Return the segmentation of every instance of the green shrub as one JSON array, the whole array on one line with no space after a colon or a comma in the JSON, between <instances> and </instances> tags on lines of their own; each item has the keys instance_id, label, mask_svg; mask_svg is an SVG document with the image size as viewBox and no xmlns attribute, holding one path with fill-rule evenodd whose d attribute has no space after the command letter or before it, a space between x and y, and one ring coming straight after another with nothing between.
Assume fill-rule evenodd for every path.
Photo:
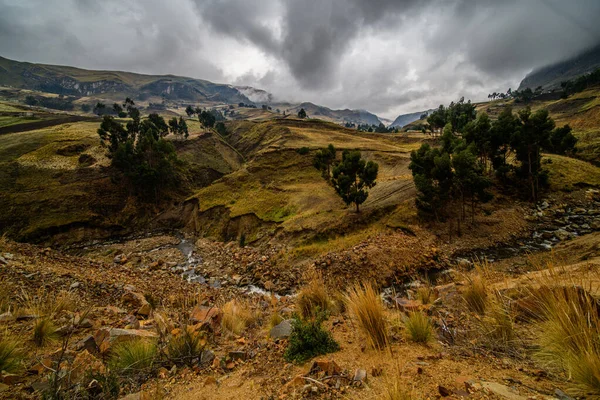
<instances>
[{"instance_id":1,"label":"green shrub","mask_svg":"<svg viewBox=\"0 0 600 400\"><path fill-rule=\"evenodd\" d=\"M335 352L339 350L339 345L333 338L330 332L322 328L321 324L324 320L324 316L321 312L316 318L304 321L296 316L292 323L293 329L289 339L289 344L283 356L287 361L301 363L319 355Z\"/></svg>"},{"instance_id":2,"label":"green shrub","mask_svg":"<svg viewBox=\"0 0 600 400\"><path fill-rule=\"evenodd\" d=\"M147 374L151 373L155 364L157 353L157 348L156 343L147 340L140 339L124 342L116 345L112 352L109 364L112 371L124 375L130 375Z\"/></svg>"},{"instance_id":3,"label":"green shrub","mask_svg":"<svg viewBox=\"0 0 600 400\"><path fill-rule=\"evenodd\" d=\"M410 340L417 343L426 343L430 341L432 337L433 333L433 329L430 321L428 316L421 312L414 312L409 314L405 321L405 326L407 331L407 335Z\"/></svg>"},{"instance_id":4,"label":"green shrub","mask_svg":"<svg viewBox=\"0 0 600 400\"><path fill-rule=\"evenodd\" d=\"M301 155L305 155L309 153L310 149L307 147L303 147L296 149L296 152Z\"/></svg>"},{"instance_id":5,"label":"green shrub","mask_svg":"<svg viewBox=\"0 0 600 400\"><path fill-rule=\"evenodd\" d=\"M58 337L57 331L55 326L52 321L48 318L39 318L34 324L33 337L33 341L37 347L41 347L45 346L55 341Z\"/></svg>"}]
</instances>

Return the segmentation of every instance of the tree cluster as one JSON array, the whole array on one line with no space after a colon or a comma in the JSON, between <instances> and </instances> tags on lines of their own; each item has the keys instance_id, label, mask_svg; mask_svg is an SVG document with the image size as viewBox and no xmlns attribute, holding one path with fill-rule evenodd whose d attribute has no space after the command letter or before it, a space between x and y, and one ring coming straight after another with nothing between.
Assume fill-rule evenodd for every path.
<instances>
[{"instance_id":1,"label":"tree cluster","mask_svg":"<svg viewBox=\"0 0 600 400\"><path fill-rule=\"evenodd\" d=\"M463 97L457 103L452 102L447 108L442 105L440 105L438 109L430 113L427 120L433 132L440 131L449 123L450 123L455 131L462 132L463 128L471 121L474 120L476 115L475 106L471 104L470 100L465 102Z\"/></svg>"},{"instance_id":2,"label":"tree cluster","mask_svg":"<svg viewBox=\"0 0 600 400\"><path fill-rule=\"evenodd\" d=\"M486 113L476 114L467 109L467 116L456 114L452 117L448 111L453 105L446 109L441 106L430 118L434 116L430 123L438 127L440 122L434 118L439 118L445 122L439 148L433 148L427 144L422 145L420 149L412 152L410 168L418 191L417 205L420 210L441 220L446 217L446 206L450 201L460 200L462 220L465 218L465 202L471 202L471 215L474 215L476 203L488 200L490 196L487 191L491 184L494 175L504 185L512 183L518 186L527 188L526 193L531 200L537 201L541 189L547 181L547 173L542 169L541 158L542 151L560 154L574 153L577 140L572 134L569 125L555 129L555 123L549 116L548 111L543 109L533 113L528 107L515 115L510 107L505 107L496 120L492 122ZM509 155L514 155L515 163L509 163ZM450 121L459 121L458 129Z\"/></svg>"},{"instance_id":3,"label":"tree cluster","mask_svg":"<svg viewBox=\"0 0 600 400\"><path fill-rule=\"evenodd\" d=\"M561 82L561 87L563 91L563 98L567 98L568 96L582 91L589 87L600 83L600 68L588 74L585 74L576 78L575 79Z\"/></svg>"},{"instance_id":4,"label":"tree cluster","mask_svg":"<svg viewBox=\"0 0 600 400\"><path fill-rule=\"evenodd\" d=\"M107 146L112 166L123 173L126 178L130 181L135 192L144 198L157 200L161 190L169 188L177 182L177 166L179 162L173 145L163 138L169 134L170 127L160 115L153 113L143 120L132 99L127 98L122 106L129 119L125 125L109 115L104 115L98 134L103 144ZM178 125L178 132L185 132Z\"/></svg>"},{"instance_id":5,"label":"tree cluster","mask_svg":"<svg viewBox=\"0 0 600 400\"><path fill-rule=\"evenodd\" d=\"M367 161L362 158L360 151L343 151L341 160L336 160L336 149L331 143L327 148L319 150L314 156L313 163L314 167L321 171L322 176L327 182L333 186L336 192L342 199L346 205L354 204L358 214L360 204L364 203L368 197L368 190L375 186L378 172L378 164L372 161Z\"/></svg>"},{"instance_id":6,"label":"tree cluster","mask_svg":"<svg viewBox=\"0 0 600 400\"><path fill-rule=\"evenodd\" d=\"M224 115L220 111L216 109L208 110L204 110L198 107L195 108L188 104L185 111L189 118L196 114L201 125L207 128L211 128L214 127L217 121L224 121L225 119Z\"/></svg>"},{"instance_id":7,"label":"tree cluster","mask_svg":"<svg viewBox=\"0 0 600 400\"><path fill-rule=\"evenodd\" d=\"M392 127L387 127L382 123L378 124L380 125L368 124L360 124L356 127L358 131L366 132L387 133L396 133L398 132L398 128Z\"/></svg>"}]
</instances>

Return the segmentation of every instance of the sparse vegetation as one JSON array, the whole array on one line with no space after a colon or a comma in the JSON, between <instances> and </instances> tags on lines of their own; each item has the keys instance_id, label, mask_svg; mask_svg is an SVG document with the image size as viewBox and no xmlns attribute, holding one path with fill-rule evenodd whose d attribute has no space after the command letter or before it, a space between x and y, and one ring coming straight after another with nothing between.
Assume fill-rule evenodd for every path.
<instances>
[{"instance_id":1,"label":"sparse vegetation","mask_svg":"<svg viewBox=\"0 0 600 400\"><path fill-rule=\"evenodd\" d=\"M488 297L485 277L482 275L484 274L478 267L474 276L467 277L467 286L462 295L469 309L480 314L484 314L487 307Z\"/></svg>"},{"instance_id":2,"label":"sparse vegetation","mask_svg":"<svg viewBox=\"0 0 600 400\"><path fill-rule=\"evenodd\" d=\"M301 289L298 293L296 301L296 305L301 317L306 319L309 318L314 318L317 314L322 312L327 313L331 310L331 301L329 297L328 292L322 277L320 273L314 273L309 279L309 283Z\"/></svg>"},{"instance_id":3,"label":"sparse vegetation","mask_svg":"<svg viewBox=\"0 0 600 400\"><path fill-rule=\"evenodd\" d=\"M294 318L292 323L293 329L284 356L287 361L301 363L319 355L335 352L339 350L339 346L330 333L321 326L324 319L323 313L314 318L305 320L298 317Z\"/></svg>"},{"instance_id":4,"label":"sparse vegetation","mask_svg":"<svg viewBox=\"0 0 600 400\"><path fill-rule=\"evenodd\" d=\"M57 330L52 320L48 317L42 317L35 320L33 327L33 334L32 339L35 345L39 347L43 347L51 343L55 342L58 338Z\"/></svg>"},{"instance_id":5,"label":"sparse vegetation","mask_svg":"<svg viewBox=\"0 0 600 400\"><path fill-rule=\"evenodd\" d=\"M193 366L195 361L199 358L206 347L207 343L207 339L205 333L197 331L196 332L192 326L184 326L180 329L180 333L171 338L168 342L167 347L167 353L169 360L178 365L184 365Z\"/></svg>"},{"instance_id":6,"label":"sparse vegetation","mask_svg":"<svg viewBox=\"0 0 600 400\"><path fill-rule=\"evenodd\" d=\"M251 307L246 303L235 299L226 303L222 308L223 312L222 325L226 330L236 335L240 335L247 327L249 325L255 321L255 317Z\"/></svg>"},{"instance_id":7,"label":"sparse vegetation","mask_svg":"<svg viewBox=\"0 0 600 400\"><path fill-rule=\"evenodd\" d=\"M158 352L156 343L150 340L138 339L127 341L117 344L111 352L111 357L109 362L110 368L120 374L128 376L143 375L147 375L151 373L156 365L156 360Z\"/></svg>"},{"instance_id":8,"label":"sparse vegetation","mask_svg":"<svg viewBox=\"0 0 600 400\"><path fill-rule=\"evenodd\" d=\"M356 284L349 289L347 297L347 308L356 321L360 330L366 337L370 346L377 349L383 349L389 344L388 329L388 325L385 317L384 308L380 297L374 288L372 284Z\"/></svg>"},{"instance_id":9,"label":"sparse vegetation","mask_svg":"<svg viewBox=\"0 0 600 400\"><path fill-rule=\"evenodd\" d=\"M406 330L408 339L416 343L428 343L432 339L433 335L433 328L430 321L429 317L422 312L411 312L405 319L404 323Z\"/></svg>"},{"instance_id":10,"label":"sparse vegetation","mask_svg":"<svg viewBox=\"0 0 600 400\"><path fill-rule=\"evenodd\" d=\"M3 335L0 339L0 371L4 371L8 373L16 373L21 369L22 365L21 365L24 355L22 350L18 341L10 338L6 335Z\"/></svg>"}]
</instances>

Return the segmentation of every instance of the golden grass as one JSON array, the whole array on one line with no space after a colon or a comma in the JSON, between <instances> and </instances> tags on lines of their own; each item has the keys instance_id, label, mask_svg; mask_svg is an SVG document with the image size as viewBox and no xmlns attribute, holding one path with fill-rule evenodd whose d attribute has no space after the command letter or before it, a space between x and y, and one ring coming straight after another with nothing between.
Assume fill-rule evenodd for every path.
<instances>
[{"instance_id":1,"label":"golden grass","mask_svg":"<svg viewBox=\"0 0 600 400\"><path fill-rule=\"evenodd\" d=\"M413 390L409 390L403 385L399 379L388 379L384 385L383 394L378 399L385 400L415 400L418 398L414 395Z\"/></svg>"},{"instance_id":2,"label":"golden grass","mask_svg":"<svg viewBox=\"0 0 600 400\"><path fill-rule=\"evenodd\" d=\"M222 308L223 314L222 323L222 327L228 331L236 335L241 335L245 329L255 321L256 317L251 308L247 303L235 299L226 303Z\"/></svg>"},{"instance_id":3,"label":"golden grass","mask_svg":"<svg viewBox=\"0 0 600 400\"><path fill-rule=\"evenodd\" d=\"M111 350L111 357L109 361L109 365L112 370L120 374L126 375L149 374L153 369L155 365L158 353L157 344L152 341L140 339L123 342L118 344Z\"/></svg>"},{"instance_id":4,"label":"golden grass","mask_svg":"<svg viewBox=\"0 0 600 400\"><path fill-rule=\"evenodd\" d=\"M332 308L332 304L326 287L321 274L317 272L314 272L309 275L309 283L300 290L296 298L296 307L298 312L302 318L314 318L320 312L328 313Z\"/></svg>"},{"instance_id":5,"label":"golden grass","mask_svg":"<svg viewBox=\"0 0 600 400\"><path fill-rule=\"evenodd\" d=\"M171 361L178 365L186 365L193 366L194 360L195 359L199 358L206 346L207 342L206 335L202 332L194 331L192 327L188 326L184 326L179 334L169 340L167 347L167 353L170 361Z\"/></svg>"},{"instance_id":6,"label":"golden grass","mask_svg":"<svg viewBox=\"0 0 600 400\"><path fill-rule=\"evenodd\" d=\"M472 311L483 315L487 306L487 286L486 279L483 272L483 267L476 263L475 266L475 272L473 276L467 276L467 286L462 295L468 308Z\"/></svg>"},{"instance_id":7,"label":"golden grass","mask_svg":"<svg viewBox=\"0 0 600 400\"><path fill-rule=\"evenodd\" d=\"M543 167L549 171L550 186L552 190L573 190L580 186L600 186L600 168L593 165L587 162L564 156L544 154L543 160L551 160L551 163L544 163Z\"/></svg>"},{"instance_id":8,"label":"golden grass","mask_svg":"<svg viewBox=\"0 0 600 400\"><path fill-rule=\"evenodd\" d=\"M361 332L366 336L368 343L372 348L379 349L385 348L389 343L388 326L382 301L372 284L356 284L349 289L347 296L347 308L355 320Z\"/></svg>"},{"instance_id":9,"label":"golden grass","mask_svg":"<svg viewBox=\"0 0 600 400\"><path fill-rule=\"evenodd\" d=\"M421 303L426 305L431 303L436 300L435 292L430 282L426 282L426 283L418 288L417 287L416 295L416 299L421 301Z\"/></svg>"},{"instance_id":10,"label":"golden grass","mask_svg":"<svg viewBox=\"0 0 600 400\"><path fill-rule=\"evenodd\" d=\"M508 304L498 292L495 298L488 302L487 310L484 318L478 319L480 332L482 333L482 339L486 346L493 350L510 352L515 350L515 341L517 337L514 324L514 316Z\"/></svg>"},{"instance_id":11,"label":"golden grass","mask_svg":"<svg viewBox=\"0 0 600 400\"><path fill-rule=\"evenodd\" d=\"M19 342L14 339L8 337L8 335L4 335L0 340L0 370L9 373L14 373L18 372L21 368L24 355Z\"/></svg>"},{"instance_id":12,"label":"golden grass","mask_svg":"<svg viewBox=\"0 0 600 400\"><path fill-rule=\"evenodd\" d=\"M407 337L410 340L416 343L428 343L433 337L433 327L429 318L429 317L422 312L412 312L405 318L404 325L406 329Z\"/></svg>"},{"instance_id":13,"label":"golden grass","mask_svg":"<svg viewBox=\"0 0 600 400\"><path fill-rule=\"evenodd\" d=\"M598 301L580 285L573 282L569 282L551 269L548 274L541 279L542 286L530 292L536 302L536 311L541 313L542 321L537 332L537 338L540 349L536 355L539 360L548 366L564 370L574 383L575 390L586 393L600 394L600 321Z\"/></svg>"},{"instance_id":14,"label":"golden grass","mask_svg":"<svg viewBox=\"0 0 600 400\"><path fill-rule=\"evenodd\" d=\"M33 330L33 334L32 339L35 345L39 347L43 347L48 345L54 342L58 339L58 335L56 327L50 318L46 317L35 319Z\"/></svg>"}]
</instances>

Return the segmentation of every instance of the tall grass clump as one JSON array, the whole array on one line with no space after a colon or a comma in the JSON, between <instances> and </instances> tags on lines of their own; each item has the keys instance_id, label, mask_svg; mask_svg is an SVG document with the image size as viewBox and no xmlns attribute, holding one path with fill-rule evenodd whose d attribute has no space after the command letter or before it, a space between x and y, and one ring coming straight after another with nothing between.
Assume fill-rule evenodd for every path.
<instances>
[{"instance_id":1,"label":"tall grass clump","mask_svg":"<svg viewBox=\"0 0 600 400\"><path fill-rule=\"evenodd\" d=\"M18 372L21 367L21 363L23 359L23 353L20 347L18 342L16 340L5 337L0 339L0 371L4 371L8 373L13 373Z\"/></svg>"},{"instance_id":2,"label":"tall grass clump","mask_svg":"<svg viewBox=\"0 0 600 400\"><path fill-rule=\"evenodd\" d=\"M381 349L385 348L389 344L388 331L388 325L385 316L384 306L380 297L374 288L371 284L357 284L349 289L347 296L347 308L354 317L359 328L367 338L369 344L372 348Z\"/></svg>"},{"instance_id":3,"label":"tall grass clump","mask_svg":"<svg viewBox=\"0 0 600 400\"><path fill-rule=\"evenodd\" d=\"M397 377L396 379L389 379L385 382L383 392L380 398L382 400L415 400L418 398L414 395L412 390L408 390L400 381Z\"/></svg>"},{"instance_id":4,"label":"tall grass clump","mask_svg":"<svg viewBox=\"0 0 600 400\"><path fill-rule=\"evenodd\" d=\"M484 314L487 306L487 294L486 281L481 268L476 266L476 274L471 277L467 277L467 286L462 295L469 309L470 310L479 314Z\"/></svg>"},{"instance_id":5,"label":"tall grass clump","mask_svg":"<svg viewBox=\"0 0 600 400\"><path fill-rule=\"evenodd\" d=\"M331 301L327 289L320 273L313 273L309 278L309 283L300 290L296 299L296 305L301 317L306 319L309 318L313 318L320 312L327 312L331 310Z\"/></svg>"},{"instance_id":6,"label":"tall grass clump","mask_svg":"<svg viewBox=\"0 0 600 400\"><path fill-rule=\"evenodd\" d=\"M422 304L428 304L432 303L435 299L435 295L434 290L432 286L428 281L425 285L420 286L417 290L416 295L416 299L420 300Z\"/></svg>"},{"instance_id":7,"label":"tall grass clump","mask_svg":"<svg viewBox=\"0 0 600 400\"><path fill-rule=\"evenodd\" d=\"M201 332L194 331L191 327L185 326L182 329L180 334L170 339L167 345L167 350L168 358L177 365L183 365L194 366L194 360L199 359L206 346L207 342L205 334Z\"/></svg>"},{"instance_id":8,"label":"tall grass clump","mask_svg":"<svg viewBox=\"0 0 600 400\"><path fill-rule=\"evenodd\" d=\"M39 347L43 347L57 340L59 335L58 335L56 327L50 318L46 317L39 318L34 322L33 331L33 335L32 339L35 345Z\"/></svg>"},{"instance_id":9,"label":"tall grass clump","mask_svg":"<svg viewBox=\"0 0 600 400\"><path fill-rule=\"evenodd\" d=\"M149 340L139 339L118 343L111 352L111 356L109 363L111 370L123 375L130 375L150 374L155 366L158 352L157 346L155 342Z\"/></svg>"},{"instance_id":10,"label":"tall grass clump","mask_svg":"<svg viewBox=\"0 0 600 400\"><path fill-rule=\"evenodd\" d=\"M511 352L515 351L515 341L517 337L514 326L514 316L510 308L498 292L494 299L488 303L487 311L484 317L478 320L483 341L486 347L496 351Z\"/></svg>"},{"instance_id":11,"label":"tall grass clump","mask_svg":"<svg viewBox=\"0 0 600 400\"><path fill-rule=\"evenodd\" d=\"M407 334L407 338L412 341L418 343L428 343L432 339L433 335L433 327L428 316L423 313L423 312L411 312L406 318L404 322Z\"/></svg>"},{"instance_id":12,"label":"tall grass clump","mask_svg":"<svg viewBox=\"0 0 600 400\"><path fill-rule=\"evenodd\" d=\"M249 325L256 319L249 305L243 302L234 299L226 303L222 308L223 313L222 326L228 331L236 335L240 335L246 328Z\"/></svg>"},{"instance_id":13,"label":"tall grass clump","mask_svg":"<svg viewBox=\"0 0 600 400\"><path fill-rule=\"evenodd\" d=\"M551 273L547 282L537 289L530 291L537 303L537 312L541 313L542 320L537 336L540 349L537 355L538 359L551 367L559 368L565 371L575 384L575 390L600 396L600 308L596 299L580 286L571 283L560 286L550 282L553 276Z\"/></svg>"}]
</instances>

